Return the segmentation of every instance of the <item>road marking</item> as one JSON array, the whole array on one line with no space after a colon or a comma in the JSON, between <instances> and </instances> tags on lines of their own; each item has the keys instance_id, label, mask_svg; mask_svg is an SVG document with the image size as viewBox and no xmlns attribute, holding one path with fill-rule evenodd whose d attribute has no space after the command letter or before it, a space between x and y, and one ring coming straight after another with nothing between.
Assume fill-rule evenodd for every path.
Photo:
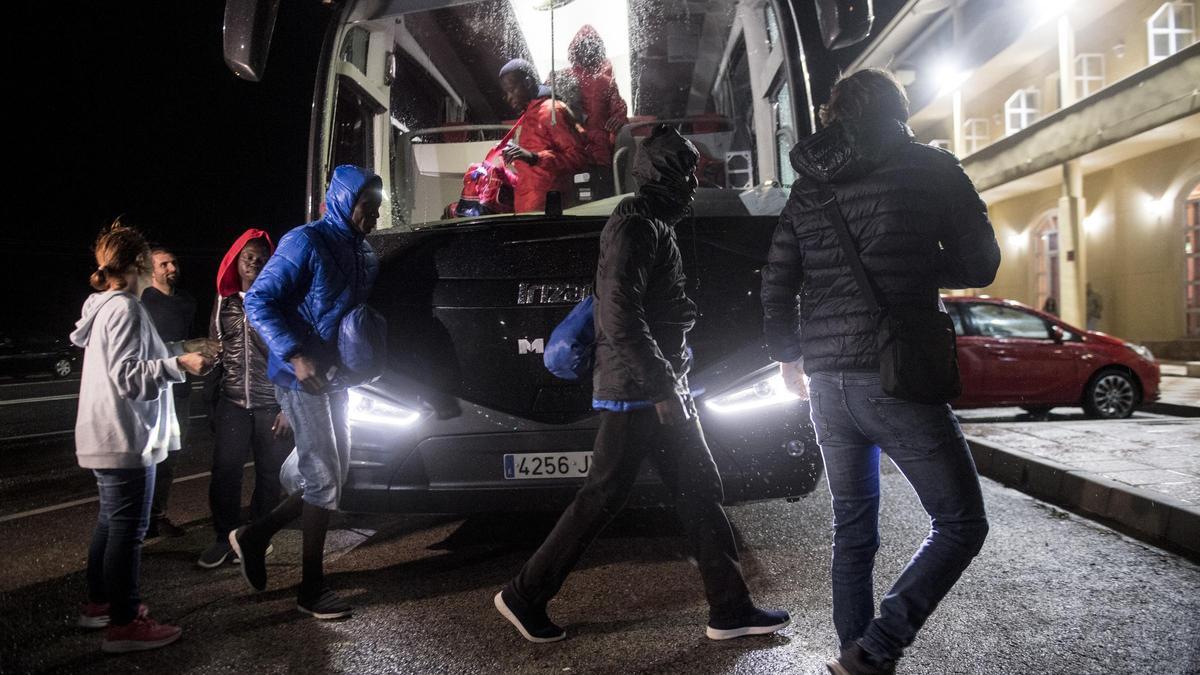
<instances>
[{"instance_id":1,"label":"road marking","mask_svg":"<svg viewBox=\"0 0 1200 675\"><path fill-rule=\"evenodd\" d=\"M19 399L4 400L0 402L0 406L24 404L72 399L76 399L80 395L76 394L70 394L47 396Z\"/></svg>"},{"instance_id":2,"label":"road marking","mask_svg":"<svg viewBox=\"0 0 1200 675\"><path fill-rule=\"evenodd\" d=\"M15 441L63 435L69 435L74 433L74 429L70 430L47 432L0 438L0 442L7 441Z\"/></svg>"},{"instance_id":3,"label":"road marking","mask_svg":"<svg viewBox=\"0 0 1200 675\"><path fill-rule=\"evenodd\" d=\"M75 500L50 506L8 515L0 517L0 523L8 522L34 516L74 507L98 501L98 496L94 496ZM211 476L211 471L175 478L172 484L185 482ZM253 462L245 463L243 468L253 467Z\"/></svg>"}]
</instances>

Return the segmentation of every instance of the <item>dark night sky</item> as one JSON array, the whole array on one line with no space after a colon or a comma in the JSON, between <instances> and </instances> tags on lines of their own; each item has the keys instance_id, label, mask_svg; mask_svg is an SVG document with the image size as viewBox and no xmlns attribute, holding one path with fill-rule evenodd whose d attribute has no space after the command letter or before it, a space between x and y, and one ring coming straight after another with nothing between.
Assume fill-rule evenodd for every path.
<instances>
[{"instance_id":1,"label":"dark night sky","mask_svg":"<svg viewBox=\"0 0 1200 675\"><path fill-rule=\"evenodd\" d=\"M316 0L289 0L282 4L263 83L239 81L222 63L222 0L138 1L78 4L22 1L9 43L16 86L10 86L11 144L18 169L10 180L8 227L0 237L0 279L10 294L0 318L0 332L18 332L32 328L62 336L70 329L88 292L87 278L95 266L89 249L98 231L120 213L154 240L174 247L183 264L183 285L196 296L203 310L211 299L216 262L232 240L247 226L266 229L276 236L302 222L309 113L316 60L331 10ZM817 42L812 5L799 0L799 13L809 45ZM827 91L833 69L810 57L816 91ZM881 0L877 5L881 25L902 0Z\"/></svg>"},{"instance_id":2,"label":"dark night sky","mask_svg":"<svg viewBox=\"0 0 1200 675\"><path fill-rule=\"evenodd\" d=\"M241 82L224 66L221 48L224 1L147 1L106 3L22 2L11 62L19 82L9 87L18 180L10 179L8 228L0 237L5 284L10 297L0 323L4 333L33 325L57 334L69 329L89 288L86 279L94 267L89 248L100 228L122 213L153 240L174 246L184 263L183 282L203 304L212 297L215 261L243 228L254 226L279 234L302 222L307 136L315 63L330 10L315 0L288 0L281 9L264 82Z\"/></svg>"}]
</instances>

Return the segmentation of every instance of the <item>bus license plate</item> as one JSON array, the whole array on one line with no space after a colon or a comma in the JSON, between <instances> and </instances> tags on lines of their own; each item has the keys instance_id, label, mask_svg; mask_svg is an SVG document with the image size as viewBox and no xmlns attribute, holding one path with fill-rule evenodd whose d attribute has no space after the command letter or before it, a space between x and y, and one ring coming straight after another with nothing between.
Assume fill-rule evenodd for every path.
<instances>
[{"instance_id":1,"label":"bus license plate","mask_svg":"<svg viewBox=\"0 0 1200 675\"><path fill-rule=\"evenodd\" d=\"M592 452L584 452L504 454L504 478L513 480L527 479L574 478L587 476L591 466Z\"/></svg>"}]
</instances>

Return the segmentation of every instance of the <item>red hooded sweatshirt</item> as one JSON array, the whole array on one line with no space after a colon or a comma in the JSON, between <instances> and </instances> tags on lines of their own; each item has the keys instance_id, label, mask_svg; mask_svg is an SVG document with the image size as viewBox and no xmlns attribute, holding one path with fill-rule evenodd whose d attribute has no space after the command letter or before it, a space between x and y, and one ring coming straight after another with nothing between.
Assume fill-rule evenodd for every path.
<instances>
[{"instance_id":1,"label":"red hooded sweatshirt","mask_svg":"<svg viewBox=\"0 0 1200 675\"><path fill-rule=\"evenodd\" d=\"M564 103L541 96L530 102L512 133L512 141L538 156L537 164L531 165L518 161L508 166L519 177L513 191L515 212L545 211L546 191L557 190L562 194L564 206L568 205L574 187L573 176L587 167L588 159L584 140L576 130L575 120ZM557 112L552 124L552 110Z\"/></svg>"},{"instance_id":2,"label":"red hooded sweatshirt","mask_svg":"<svg viewBox=\"0 0 1200 675\"><path fill-rule=\"evenodd\" d=\"M251 241L260 239L266 241L270 254L274 252L273 242L267 232L259 229L249 229L241 234L224 256L219 266L216 280L218 295L222 297L229 297L241 291L241 281L238 271L237 260L244 247Z\"/></svg>"},{"instance_id":3,"label":"red hooded sweatshirt","mask_svg":"<svg viewBox=\"0 0 1200 675\"><path fill-rule=\"evenodd\" d=\"M585 115L584 127L589 164L608 167L612 162L612 154L616 136L606 130L605 125L612 119L619 119L623 125L627 123L627 106L620 94L614 78L611 64L606 57L604 44L598 32L590 25L584 25L571 40L568 52L572 65L570 71L578 83L580 90L581 106ZM582 64L590 56L599 61L597 66L589 67Z\"/></svg>"}]
</instances>

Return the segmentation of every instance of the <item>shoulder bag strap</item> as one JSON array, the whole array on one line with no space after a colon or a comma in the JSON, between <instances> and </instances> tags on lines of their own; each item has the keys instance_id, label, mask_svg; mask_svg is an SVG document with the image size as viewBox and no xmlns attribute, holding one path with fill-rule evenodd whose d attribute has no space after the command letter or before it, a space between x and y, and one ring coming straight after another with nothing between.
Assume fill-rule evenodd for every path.
<instances>
[{"instance_id":1,"label":"shoulder bag strap","mask_svg":"<svg viewBox=\"0 0 1200 675\"><path fill-rule=\"evenodd\" d=\"M856 249L847 226L841 213L834 194L830 188L824 187L820 194L821 204L839 239L845 258L868 305L873 313L879 314L883 308L862 264L860 256Z\"/></svg>"}]
</instances>

